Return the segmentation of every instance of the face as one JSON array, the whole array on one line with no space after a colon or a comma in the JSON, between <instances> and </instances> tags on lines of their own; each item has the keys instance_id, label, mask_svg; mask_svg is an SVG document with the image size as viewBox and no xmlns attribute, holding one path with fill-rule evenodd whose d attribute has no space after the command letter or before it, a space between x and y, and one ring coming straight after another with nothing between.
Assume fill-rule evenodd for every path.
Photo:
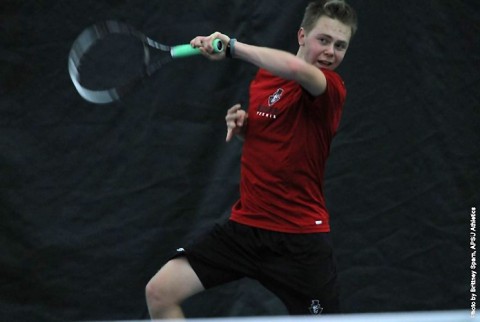
<instances>
[{"instance_id":1,"label":"face","mask_svg":"<svg viewBox=\"0 0 480 322\"><path fill-rule=\"evenodd\" d=\"M298 33L298 39L300 47L297 55L309 63L319 68L324 68L333 70L339 66L345 56L351 36L351 28L339 21L325 16L321 16L314 28L307 34L305 30L301 28Z\"/></svg>"}]
</instances>

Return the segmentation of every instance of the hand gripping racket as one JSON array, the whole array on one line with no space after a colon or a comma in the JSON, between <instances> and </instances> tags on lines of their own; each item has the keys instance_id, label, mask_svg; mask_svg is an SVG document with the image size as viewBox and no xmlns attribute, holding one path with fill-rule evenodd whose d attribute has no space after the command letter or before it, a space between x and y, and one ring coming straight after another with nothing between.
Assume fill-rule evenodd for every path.
<instances>
[{"instance_id":1,"label":"hand gripping racket","mask_svg":"<svg viewBox=\"0 0 480 322\"><path fill-rule=\"evenodd\" d=\"M200 50L188 44L173 46L164 45L149 38L129 25L118 21L105 21L86 28L76 39L72 45L68 59L68 70L72 81L79 94L86 100L92 103L103 104L117 101L141 81L151 76L164 65L172 60L200 54ZM150 49L152 48L164 52L169 52L152 62ZM212 45L215 52L223 52L224 46L220 39L215 39Z\"/></svg>"}]
</instances>

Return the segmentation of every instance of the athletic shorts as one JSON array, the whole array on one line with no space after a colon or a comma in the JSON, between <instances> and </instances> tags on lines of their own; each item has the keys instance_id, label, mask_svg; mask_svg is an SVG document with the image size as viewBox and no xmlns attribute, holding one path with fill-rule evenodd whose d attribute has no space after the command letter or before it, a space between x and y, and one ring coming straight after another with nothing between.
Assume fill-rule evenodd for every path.
<instances>
[{"instance_id":1,"label":"athletic shorts","mask_svg":"<svg viewBox=\"0 0 480 322\"><path fill-rule=\"evenodd\" d=\"M203 285L207 289L246 277L256 280L273 293L285 304L290 315L302 315L334 313L339 312L339 302L336 267L333 255L330 235L326 233L295 234L270 231L243 225L229 220L223 224L218 224L209 232L185 247L177 249L177 254L172 257L185 256Z\"/></svg>"}]
</instances>

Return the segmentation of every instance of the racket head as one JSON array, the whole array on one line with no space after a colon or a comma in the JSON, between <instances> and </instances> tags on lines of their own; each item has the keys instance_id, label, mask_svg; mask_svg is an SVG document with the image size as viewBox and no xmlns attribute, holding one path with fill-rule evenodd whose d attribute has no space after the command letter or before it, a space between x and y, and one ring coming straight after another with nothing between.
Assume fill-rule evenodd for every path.
<instances>
[{"instance_id":1,"label":"racket head","mask_svg":"<svg viewBox=\"0 0 480 322\"><path fill-rule=\"evenodd\" d=\"M107 104L118 100L144 79L154 74L161 67L173 59L201 54L200 50L188 44L170 47L147 37L128 24L117 21L105 21L93 25L85 29L75 40L69 53L68 62L68 70L72 81L79 94L87 101L98 104ZM215 52L219 53L224 50L224 45L220 39L215 39L212 44ZM150 48L170 54L163 55L152 63ZM98 83L90 82L89 79L98 79ZM126 43L124 48L120 39L124 39ZM86 63L91 65L86 67ZM97 77L87 77L93 75Z\"/></svg>"},{"instance_id":2,"label":"racket head","mask_svg":"<svg viewBox=\"0 0 480 322\"><path fill-rule=\"evenodd\" d=\"M151 40L128 24L116 21L107 21L92 25L84 30L75 40L69 53L68 66L70 77L78 93L87 101L98 104L107 104L118 100L139 83L143 79L151 75L170 59L170 55L164 55L152 65L149 47L166 52L170 52L170 47ZM91 82L96 78L97 82Z\"/></svg>"}]
</instances>

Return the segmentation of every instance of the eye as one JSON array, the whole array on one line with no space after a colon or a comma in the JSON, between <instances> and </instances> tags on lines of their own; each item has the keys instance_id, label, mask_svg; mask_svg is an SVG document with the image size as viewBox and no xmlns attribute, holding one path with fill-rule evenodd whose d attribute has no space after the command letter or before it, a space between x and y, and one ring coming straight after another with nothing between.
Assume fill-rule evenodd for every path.
<instances>
[{"instance_id":1,"label":"eye","mask_svg":"<svg viewBox=\"0 0 480 322\"><path fill-rule=\"evenodd\" d=\"M346 50L347 46L345 43L337 43L336 45L335 43L335 48L338 50Z\"/></svg>"},{"instance_id":2,"label":"eye","mask_svg":"<svg viewBox=\"0 0 480 322\"><path fill-rule=\"evenodd\" d=\"M326 45L330 43L328 42L330 42L328 38L322 37L321 37L318 39L319 41L322 45Z\"/></svg>"}]
</instances>

